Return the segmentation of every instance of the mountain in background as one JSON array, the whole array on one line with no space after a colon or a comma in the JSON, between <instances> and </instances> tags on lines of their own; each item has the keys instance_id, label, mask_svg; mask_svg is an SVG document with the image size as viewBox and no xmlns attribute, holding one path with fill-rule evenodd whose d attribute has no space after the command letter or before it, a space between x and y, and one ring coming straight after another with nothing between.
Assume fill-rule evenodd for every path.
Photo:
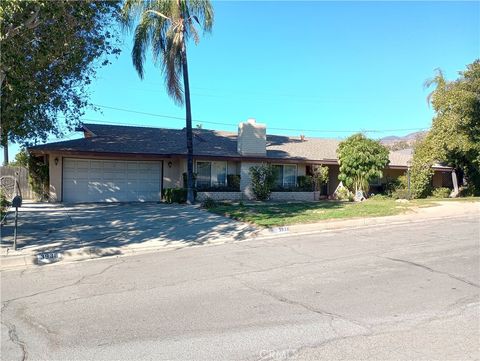
<instances>
[{"instance_id":1,"label":"mountain in background","mask_svg":"<svg viewBox=\"0 0 480 361\"><path fill-rule=\"evenodd\" d=\"M388 148L393 151L398 150L412 148L415 142L416 141L425 137L428 131L419 131L421 132L416 132L408 134L404 136L387 136L379 139L380 142Z\"/></svg>"}]
</instances>

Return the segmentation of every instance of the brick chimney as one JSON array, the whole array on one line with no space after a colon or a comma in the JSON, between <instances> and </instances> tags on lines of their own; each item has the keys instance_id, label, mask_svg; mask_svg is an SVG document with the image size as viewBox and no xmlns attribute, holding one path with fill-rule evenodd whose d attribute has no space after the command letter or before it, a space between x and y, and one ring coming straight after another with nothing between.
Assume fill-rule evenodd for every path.
<instances>
[{"instance_id":1,"label":"brick chimney","mask_svg":"<svg viewBox=\"0 0 480 361\"><path fill-rule=\"evenodd\" d=\"M239 154L246 156L266 156L266 125L264 124L256 123L256 119L249 119L245 122L241 122L238 127L237 150Z\"/></svg>"}]
</instances>

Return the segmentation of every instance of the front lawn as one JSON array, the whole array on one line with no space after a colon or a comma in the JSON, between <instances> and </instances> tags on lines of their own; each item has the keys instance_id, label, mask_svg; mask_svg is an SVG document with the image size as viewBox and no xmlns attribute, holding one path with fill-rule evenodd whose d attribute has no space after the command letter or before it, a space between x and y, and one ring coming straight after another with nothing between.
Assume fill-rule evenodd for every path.
<instances>
[{"instance_id":1,"label":"front lawn","mask_svg":"<svg viewBox=\"0 0 480 361\"><path fill-rule=\"evenodd\" d=\"M388 216L403 213L412 208L417 207L429 207L437 205L436 202L448 200L448 199L431 199L415 200L405 203L397 202L392 199L370 199L366 201L357 203L353 202L328 201L297 203L255 203L242 205L234 204L221 204L216 207L208 210L214 213L226 216L231 218L265 227L281 226L302 223L314 223L322 220L363 217L367 217ZM479 200L474 198L465 198L464 200Z\"/></svg>"},{"instance_id":2,"label":"front lawn","mask_svg":"<svg viewBox=\"0 0 480 361\"><path fill-rule=\"evenodd\" d=\"M210 210L212 212L223 215L242 221L253 223L265 227L280 226L301 223L310 223L330 219L362 217L385 216L398 214L403 212L412 205L405 203L399 203L392 200L369 200L361 203L333 201L322 201L313 203L267 203L239 205L226 204L222 204Z\"/></svg>"}]
</instances>

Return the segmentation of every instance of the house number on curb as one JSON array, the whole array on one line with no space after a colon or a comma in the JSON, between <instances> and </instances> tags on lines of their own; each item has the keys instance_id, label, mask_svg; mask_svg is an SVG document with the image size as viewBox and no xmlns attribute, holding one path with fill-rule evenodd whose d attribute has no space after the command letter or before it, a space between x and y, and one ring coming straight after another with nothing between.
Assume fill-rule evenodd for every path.
<instances>
[{"instance_id":1,"label":"house number on curb","mask_svg":"<svg viewBox=\"0 0 480 361\"><path fill-rule=\"evenodd\" d=\"M49 263L60 260L61 258L61 254L58 252L54 252L50 253L42 253L37 255L37 259L39 263Z\"/></svg>"},{"instance_id":2,"label":"house number on curb","mask_svg":"<svg viewBox=\"0 0 480 361\"><path fill-rule=\"evenodd\" d=\"M274 233L284 233L289 231L289 228L285 226L283 227L276 227L271 229L271 232Z\"/></svg>"}]
</instances>

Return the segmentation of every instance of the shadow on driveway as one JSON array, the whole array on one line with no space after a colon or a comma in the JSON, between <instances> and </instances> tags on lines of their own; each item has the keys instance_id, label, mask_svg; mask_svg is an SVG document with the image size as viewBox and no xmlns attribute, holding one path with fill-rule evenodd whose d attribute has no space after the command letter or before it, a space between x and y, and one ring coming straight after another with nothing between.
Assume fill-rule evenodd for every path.
<instances>
[{"instance_id":1,"label":"shadow on driveway","mask_svg":"<svg viewBox=\"0 0 480 361\"><path fill-rule=\"evenodd\" d=\"M167 246L175 243L180 246L197 245L216 239L225 238L241 240L257 231L253 226L236 221L187 205L148 203L84 204L68 205L41 203L26 203L20 208L17 250L53 250L62 252L74 248L89 247L104 248L113 247L158 245ZM8 217L8 223L2 227L2 255L6 248L11 248L13 241L13 212Z\"/></svg>"}]
</instances>

